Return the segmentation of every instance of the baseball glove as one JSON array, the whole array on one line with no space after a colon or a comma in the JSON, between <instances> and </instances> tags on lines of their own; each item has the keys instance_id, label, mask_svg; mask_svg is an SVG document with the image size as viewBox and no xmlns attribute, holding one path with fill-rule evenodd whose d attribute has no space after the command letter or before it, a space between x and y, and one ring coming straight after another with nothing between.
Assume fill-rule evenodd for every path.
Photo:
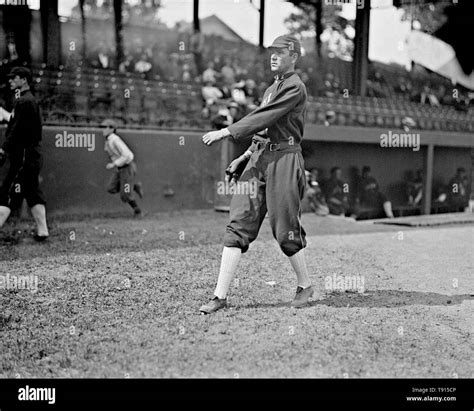
<instances>
[{"instance_id":1,"label":"baseball glove","mask_svg":"<svg viewBox=\"0 0 474 411\"><path fill-rule=\"evenodd\" d=\"M225 171L226 175L226 180L230 183L237 183L247 164L249 160L250 159L245 159L247 160L244 160L239 163L234 171L231 171L232 167L232 162L229 166Z\"/></svg>"}]
</instances>

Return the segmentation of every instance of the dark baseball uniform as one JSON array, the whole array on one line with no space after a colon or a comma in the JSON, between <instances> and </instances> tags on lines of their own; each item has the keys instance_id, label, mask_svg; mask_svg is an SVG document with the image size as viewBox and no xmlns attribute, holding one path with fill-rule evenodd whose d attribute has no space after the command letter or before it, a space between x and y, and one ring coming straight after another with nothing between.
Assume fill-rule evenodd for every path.
<instances>
[{"instance_id":1,"label":"dark baseball uniform","mask_svg":"<svg viewBox=\"0 0 474 411\"><path fill-rule=\"evenodd\" d=\"M39 175L42 164L41 146L40 145L42 137L42 123L40 110L38 104L35 99L30 90L21 91L20 97L16 99L13 108L6 132L6 138L2 148L8 155L10 162L10 167L0 189L0 205L10 207L14 195L17 194L17 183L20 183L20 191L30 207L40 204L45 204L44 196L39 187Z\"/></svg>"},{"instance_id":2,"label":"dark baseball uniform","mask_svg":"<svg viewBox=\"0 0 474 411\"><path fill-rule=\"evenodd\" d=\"M275 78L274 83L265 91L261 106L239 121L227 127L235 141L248 138L254 134L266 129L267 143L253 143L251 149L253 153L240 178L240 183L247 183L257 186L256 195L248 194L234 194L230 208L230 220L226 230L224 245L228 247L237 247L246 252L251 242L255 240L267 211L273 234L285 255L292 256L306 246L305 232L300 222L302 203L305 187L304 163L300 144L303 137L305 108L307 95L305 86L297 74L293 72Z\"/></svg>"}]
</instances>

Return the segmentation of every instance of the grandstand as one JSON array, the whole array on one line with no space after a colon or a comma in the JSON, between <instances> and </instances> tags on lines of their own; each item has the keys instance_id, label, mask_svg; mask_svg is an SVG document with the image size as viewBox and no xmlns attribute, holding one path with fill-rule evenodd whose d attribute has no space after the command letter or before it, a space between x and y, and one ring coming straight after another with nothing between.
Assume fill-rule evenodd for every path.
<instances>
[{"instance_id":1,"label":"grandstand","mask_svg":"<svg viewBox=\"0 0 474 411\"><path fill-rule=\"evenodd\" d=\"M131 130L156 130L160 135L167 130L200 133L210 127L210 119L220 105L229 106L235 85L228 85L229 95L212 106L213 112L203 115L205 104L202 94L202 76L195 64L189 33L157 25L131 23L124 28L125 57L132 59L148 52L153 69L146 73L138 73L131 65L125 69L116 65L113 42L114 23L101 16L89 16L85 36L88 48L81 53L81 21L76 16L58 19L61 42L55 45L60 55L51 57L51 50L40 53L43 15L33 10L31 32L31 62L25 62L33 71L33 89L41 105L45 126L55 127L94 128L105 118L115 118L125 128ZM336 152L342 144L347 151L353 150L350 141L368 144L378 143L373 131L408 129L424 133L422 143L428 149L432 141L440 157L445 147L458 146L465 154L469 148L467 141L474 128L473 105L461 104L447 93L453 86L447 79L420 67L410 71L401 66L369 61L365 95L360 95L353 80L355 63L310 52L303 56L298 66L298 73L305 81L309 95L306 120L308 129L305 140L313 142L306 146L306 152L315 152L311 145L327 141L330 135ZM264 63L265 51L248 43L220 37L208 29L204 38L201 54L204 62L214 61L218 70L225 64L231 64L235 72L235 84L242 80L253 79L261 91L272 81L271 73ZM7 108L11 102L4 77L14 63L4 58L0 66L0 99ZM452 169L435 170L426 163L425 158L437 159L423 152L421 157L409 167L425 168L425 173L452 174ZM222 165L244 147L228 148L221 156ZM101 52L107 54L110 64L102 68L97 56ZM466 155L452 154L451 162L466 164ZM383 184L388 189L398 183L390 180ZM426 213L434 211L429 203L423 208ZM73 40L77 47L72 51L67 46ZM189 77L184 77L184 66L189 67ZM466 97L469 91L460 88L459 93ZM325 159L319 158L316 163L324 165ZM337 161L337 156L329 156L330 161ZM181 48L175 47L182 42L187 46ZM336 135L328 130L336 127ZM376 156L370 161L377 163ZM404 200L400 198L400 208ZM200 23L207 24L204 18Z\"/></svg>"},{"instance_id":2,"label":"grandstand","mask_svg":"<svg viewBox=\"0 0 474 411\"><path fill-rule=\"evenodd\" d=\"M76 67L48 67L45 63L33 65L34 90L41 103L45 124L56 125L62 123L79 125L98 125L102 119L111 116L121 121L125 125L133 127L203 129L207 126L205 119L201 118L202 101L201 94L201 84L197 82L185 83L162 78L158 75L149 80L135 73L121 73L115 70L86 67L80 60ZM391 75L383 76L383 83L375 83L385 90L390 97L370 97L352 96L350 87L341 86L340 92L330 96L324 95L324 88L320 89L318 95L310 95L306 121L317 124L325 124L328 118L328 113L332 113L330 123L340 125L391 127L402 127L404 118L411 117L415 122L415 128L426 130L462 131L469 132L474 130L474 108L470 107L467 111L460 111L452 105L441 105L436 107L411 101L407 95L395 92L400 77L408 74L399 68L399 76L391 71ZM347 78L347 61L330 61L329 64L320 64L328 71L317 74L323 78L328 73L339 73L339 78ZM436 84L436 77L427 75L418 80L428 84ZM387 72L393 68L387 66Z\"/></svg>"}]
</instances>

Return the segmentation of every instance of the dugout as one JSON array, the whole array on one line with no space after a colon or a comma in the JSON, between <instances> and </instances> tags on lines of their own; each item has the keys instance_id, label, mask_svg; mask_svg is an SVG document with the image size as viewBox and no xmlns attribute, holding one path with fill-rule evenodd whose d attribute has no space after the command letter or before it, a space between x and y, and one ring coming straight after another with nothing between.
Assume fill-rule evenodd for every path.
<instances>
[{"instance_id":1,"label":"dugout","mask_svg":"<svg viewBox=\"0 0 474 411\"><path fill-rule=\"evenodd\" d=\"M303 150L307 170L316 167L323 169L326 177L333 166L337 165L342 168L344 178L350 182L352 168L369 164L382 189L395 204L400 204L404 192L399 185L403 182L405 170L423 168L426 176L432 176L433 183L442 182L447 183L458 167L463 166L471 176L474 147L474 137L466 133L453 133L419 130L421 146L419 152L408 148L380 148L380 135L388 130L372 128L332 126L328 127L311 124L306 126ZM246 148L245 144L236 145L229 142L225 150L222 143L207 148L201 141L202 131L179 131L118 129L119 133L134 151L145 193L143 204L145 210L151 212L176 210L213 208L216 203L216 184L223 179L225 167L232 157ZM43 132L44 167L42 173L42 187L46 195L49 213L84 213L88 214L130 211L118 198L107 193L105 188L110 172L104 168L108 158L103 150L104 140L100 128L77 128L64 125L55 127L45 125ZM65 134L87 133L95 138L93 150L88 147L71 147L57 146L57 135ZM4 139L5 126L0 128L0 142ZM0 170L0 179L5 176L6 166Z\"/></svg>"}]
</instances>

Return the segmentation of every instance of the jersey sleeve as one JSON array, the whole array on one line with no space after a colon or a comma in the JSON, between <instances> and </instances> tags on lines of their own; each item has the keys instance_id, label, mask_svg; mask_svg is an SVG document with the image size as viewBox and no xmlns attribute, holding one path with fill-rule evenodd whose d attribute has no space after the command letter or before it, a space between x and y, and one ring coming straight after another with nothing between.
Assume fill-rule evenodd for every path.
<instances>
[{"instance_id":1,"label":"jersey sleeve","mask_svg":"<svg viewBox=\"0 0 474 411\"><path fill-rule=\"evenodd\" d=\"M134 159L134 155L125 143L121 138L117 136L118 137L114 139L112 143L117 152L120 154L120 157L115 160L114 162L117 167L120 167L125 165L129 163Z\"/></svg>"},{"instance_id":2,"label":"jersey sleeve","mask_svg":"<svg viewBox=\"0 0 474 411\"><path fill-rule=\"evenodd\" d=\"M227 127L235 141L249 136L274 125L278 120L289 112L300 102L303 95L302 89L296 84L295 84L283 89L274 97L276 98L266 105L258 108L237 122Z\"/></svg>"}]
</instances>

